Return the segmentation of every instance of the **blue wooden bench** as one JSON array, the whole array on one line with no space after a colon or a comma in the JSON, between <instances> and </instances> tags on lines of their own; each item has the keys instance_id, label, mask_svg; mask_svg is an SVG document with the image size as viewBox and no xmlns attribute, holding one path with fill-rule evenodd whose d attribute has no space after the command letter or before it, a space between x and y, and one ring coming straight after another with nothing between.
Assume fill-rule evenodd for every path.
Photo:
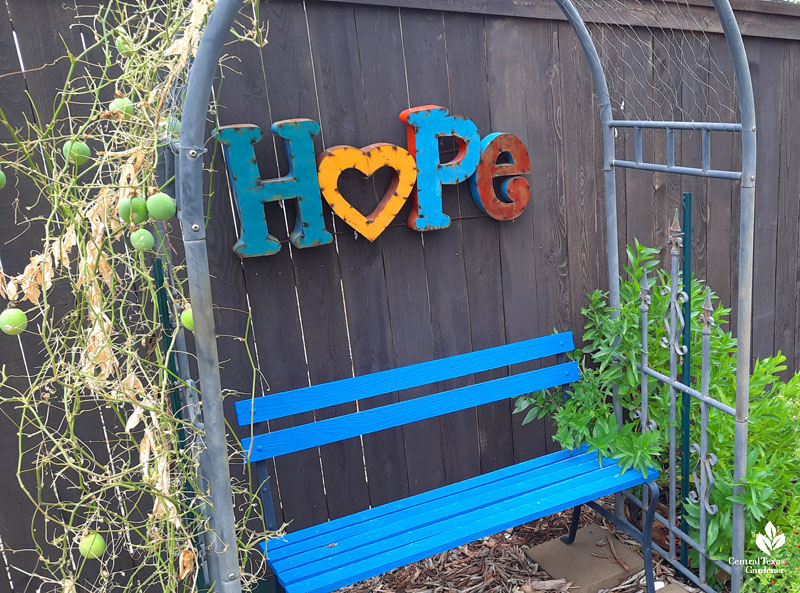
<instances>
[{"instance_id":1,"label":"blue wooden bench","mask_svg":"<svg viewBox=\"0 0 800 593\"><path fill-rule=\"evenodd\" d=\"M613 459L599 463L597 454L583 449L560 451L288 534L285 538L267 541L267 559L281 587L288 593L326 593L435 554L566 509L575 508L569 535L563 541L572 543L577 529L581 505L595 499L641 485L649 487L651 502L645 514L641 531L622 525L643 543L649 593L653 592L652 562L650 538L658 491L653 481L659 473L652 469L648 481L635 469L620 475ZM572 333L566 332L445 358L236 402L238 424L249 425L510 365L556 356L554 365L422 397L258 435L243 440L244 455L252 463L274 457L510 398L537 390L558 387L579 380L579 366L563 356L574 348Z\"/></svg>"}]
</instances>

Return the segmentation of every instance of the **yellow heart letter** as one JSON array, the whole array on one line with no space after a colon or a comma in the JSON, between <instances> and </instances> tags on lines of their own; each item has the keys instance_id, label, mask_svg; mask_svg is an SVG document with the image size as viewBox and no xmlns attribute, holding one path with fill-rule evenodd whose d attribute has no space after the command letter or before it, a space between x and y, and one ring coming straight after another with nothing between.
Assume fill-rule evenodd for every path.
<instances>
[{"instance_id":1,"label":"yellow heart letter","mask_svg":"<svg viewBox=\"0 0 800 593\"><path fill-rule=\"evenodd\" d=\"M336 146L323 151L318 158L318 172L319 184L323 197L337 215L359 233L371 241L375 240L388 226L396 216L407 200L415 183L417 172L415 160L409 152L402 148L388 143L376 143L360 149L350 146ZM392 180L387 190L375 209L366 217L353 207L341 194L338 187L339 177L344 170L355 168L368 178L382 167L389 167L394 170Z\"/></svg>"}]
</instances>

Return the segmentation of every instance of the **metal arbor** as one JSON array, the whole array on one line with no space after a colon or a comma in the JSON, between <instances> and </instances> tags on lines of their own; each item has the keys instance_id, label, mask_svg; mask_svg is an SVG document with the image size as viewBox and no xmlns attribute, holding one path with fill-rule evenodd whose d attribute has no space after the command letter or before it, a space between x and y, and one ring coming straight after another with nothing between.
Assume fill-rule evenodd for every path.
<instances>
[{"instance_id":1,"label":"metal arbor","mask_svg":"<svg viewBox=\"0 0 800 593\"><path fill-rule=\"evenodd\" d=\"M619 309L619 260L617 248L616 167L740 181L741 198L737 316L738 333L736 405L734 409L678 381L676 364L673 359L669 378L649 368L645 357L640 365L643 387L643 415L646 414L646 388L648 376L669 385L671 418L670 439L670 516L665 526L670 530L670 550L656 550L686 576L707 591L714 591L705 584L705 572L698 576L680 564L675 553L675 536L705 555L705 534L701 534L701 543L695 542L675 525L675 460L676 440L674 420L676 394L680 391L700 400L705 414L709 404L735 416L734 479L737 483L746 476L750 369L756 156L756 132L755 109L751 77L742 37L729 0L712 0L726 40L734 70L739 111L739 122L615 120L612 113L611 99L604 69L593 40L582 17L571 0L556 0L578 37L592 73L599 104L604 146L605 203L610 301L612 309ZM741 135L742 153L740 170L715 170L711 168L711 137L712 132L735 132ZM732 576L732 593L738 593L742 585L745 538L744 507L736 502L733 508L733 534L732 565L720 566ZM701 164L692 167L675 165L674 134L675 130L698 130L702 132ZM646 162L642 155L642 133L644 129L665 130L667 148L666 163ZM626 128L634 131L635 161L616 159L615 131ZM675 304L679 290L677 278L678 236L672 232L671 302ZM701 495L708 492L706 481L711 479L703 469L699 487ZM678 334L673 316L671 342L674 360ZM691 452L700 454L703 468L707 451L700 445ZM614 407L618 422L622 424L622 410L616 400ZM741 495L743 486L735 486L734 494ZM647 430L646 415L642 420L642 429ZM617 513L623 508L617 498Z\"/></svg>"},{"instance_id":2,"label":"metal arbor","mask_svg":"<svg viewBox=\"0 0 800 593\"><path fill-rule=\"evenodd\" d=\"M751 334L753 247L756 154L755 113L752 85L743 42L729 0L713 0L714 8L721 24L733 62L740 119L739 123L676 121L614 120L607 81L596 47L582 17L571 0L556 0L578 37L592 72L599 104L604 146L605 205L610 299L611 308L619 308L619 258L617 248L616 183L615 172L617 167L741 181L741 205L739 251L737 390L735 411L734 479L740 481L746 474L747 424L749 400L749 369ZM203 160L206 116L213 82L225 38L244 0L218 0L209 20L190 71L181 120L181 135L177 150L176 188L192 305L195 315L195 336L199 378L202 392L206 450L200 465L208 483L213 512L211 527L216 534L207 555L210 580L221 593L241 593L241 584L228 465L210 461L228 458L211 296L203 207ZM710 133L722 131L741 133L742 155L740 171L713 170L710 165ZM702 159L699 167L676 166L674 155L674 133L677 129L702 131ZM732 576L732 593L738 593L742 583L744 549L745 528L743 506L734 504L732 566L727 567ZM641 364L643 386L649 376L669 385L672 410L678 391L701 400L704 407L725 405L678 381L673 367L670 378L648 368L646 358ZM706 591L714 591L703 583L705 575L697 576L678 563L673 545L676 536L687 542L687 535L675 526L674 506L675 490L674 479L670 486L671 516L666 523L670 531L670 550L656 550ZM642 157L642 132L646 128L667 132L667 163L646 162ZM633 129L636 151L636 160L618 160L615 156L615 131L625 128ZM671 429L670 458L674 469L675 429ZM673 274L677 279L676 257L677 237L673 250ZM614 407L618 422L622 422L622 409L615 400ZM689 541L703 555L704 536L700 543ZM701 476L700 497L707 491ZM622 513L621 496L617 501L617 513ZM695 453L705 454L701 444ZM677 282L672 282L672 290L677 292ZM640 504L630 493L625 495Z\"/></svg>"}]
</instances>

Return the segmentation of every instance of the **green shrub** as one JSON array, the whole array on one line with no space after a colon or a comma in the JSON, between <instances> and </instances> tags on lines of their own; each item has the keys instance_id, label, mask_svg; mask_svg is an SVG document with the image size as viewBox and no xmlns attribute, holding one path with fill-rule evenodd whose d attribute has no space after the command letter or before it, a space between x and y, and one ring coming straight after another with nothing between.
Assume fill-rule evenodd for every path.
<instances>
[{"instance_id":1,"label":"green shrub","mask_svg":"<svg viewBox=\"0 0 800 593\"><path fill-rule=\"evenodd\" d=\"M627 249L626 279L621 282L620 316L612 320L607 294L598 290L589 294L589 305L582 310L586 320L582 347L573 354L581 369L582 380L572 386L571 399L564 405L558 392L538 392L519 397L514 412L528 411L524 422L551 415L557 424L556 440L567 449L586 443L602 457L616 457L623 472L632 466L646 474L649 467L661 470L660 481L666 485L669 420L669 388L651 377L649 381L649 417L658 424L654 430L642 434L637 416L641 406L641 374L636 367L641 355L641 287L644 271L648 270L651 300L648 324L649 366L668 375L670 350L661 346L659 341L667 336L663 321L669 302L669 275L662 270L655 273L657 250L637 244ZM737 500L733 495L734 418L710 407L708 433L709 451L719 458L713 469L714 485L710 500L720 511L708 517L708 548L712 558L727 562L731 554L731 514L734 500L746 506L747 557L758 555L754 537L769 520L781 531L791 533L800 523L800 373L782 381L786 358L780 353L756 362L751 378L748 455L745 494ZM711 329L710 396L731 406L735 406L736 340L726 328L729 312L712 292L714 325ZM693 278L691 324L692 376L698 390L701 371L702 324L699 319L706 289L704 283ZM618 432L611 402L612 387L618 385L618 400L629 420ZM691 442L700 443L700 403L693 399L691 405ZM699 506L689 503L686 521L696 536L699 522ZM677 395L678 415L680 419L681 394ZM695 553L692 564L699 562ZM692 454L692 467L697 458Z\"/></svg>"}]
</instances>

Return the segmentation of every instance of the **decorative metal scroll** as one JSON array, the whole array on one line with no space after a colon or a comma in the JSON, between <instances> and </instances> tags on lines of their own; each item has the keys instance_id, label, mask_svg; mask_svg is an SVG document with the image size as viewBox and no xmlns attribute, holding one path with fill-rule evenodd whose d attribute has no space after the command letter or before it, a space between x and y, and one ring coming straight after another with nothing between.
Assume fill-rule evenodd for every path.
<instances>
[{"instance_id":1,"label":"decorative metal scroll","mask_svg":"<svg viewBox=\"0 0 800 593\"><path fill-rule=\"evenodd\" d=\"M668 245L670 249L670 271L669 282L659 288L661 294L670 298L663 319L663 324L667 335L660 338L660 346L670 351L670 374L664 374L649 367L648 330L651 296L646 270L641 281L640 290L641 338L642 353L638 367L641 373L641 409L633 412L632 416L640 421L642 432L656 429L655 423L648 417L649 379L653 378L669 387L670 416L669 437L669 489L668 493L669 517L656 515L657 520L669 528L669 550L664 550L656 545L655 550L677 567L676 538L685 541L707 560L699 563L698 574L689 577L705 591L711 591L707 584L707 563L711 563L730 574L732 568L726 563L709 559L707 549L708 516L718 513L718 507L710 502L715 482L713 470L719 459L709 450L708 435L709 408L713 407L731 416L735 415L735 409L710 397L710 340L714 323L710 293L707 289L699 321L702 325L702 371L699 391L678 381L678 359L687 353L686 345L681 343L681 334L686 322L682 306L689 297L681 290L679 258L684 238L677 211L669 228ZM686 531L677 525L677 465L676 405L678 392L687 393L700 404L699 443L693 443L685 453L695 458L693 473L695 489L687 494L688 500L699 505L699 541L695 541ZM648 504L645 496L641 504ZM686 572L691 572L681 565Z\"/></svg>"},{"instance_id":2,"label":"decorative metal scroll","mask_svg":"<svg viewBox=\"0 0 800 593\"><path fill-rule=\"evenodd\" d=\"M683 233L680 227L678 216L678 210L676 209L673 221L669 229L668 244L671 248L672 269L674 277L669 285L661 286L661 295L670 295L670 303L664 314L663 322L667 332L667 336L661 338L660 345L664 348L672 348L679 357L686 354L687 350L686 346L681 344L679 339L682 334L685 323L682 306L688 299L687 294L680 289L677 279L678 266L677 259L683 246Z\"/></svg>"}]
</instances>

